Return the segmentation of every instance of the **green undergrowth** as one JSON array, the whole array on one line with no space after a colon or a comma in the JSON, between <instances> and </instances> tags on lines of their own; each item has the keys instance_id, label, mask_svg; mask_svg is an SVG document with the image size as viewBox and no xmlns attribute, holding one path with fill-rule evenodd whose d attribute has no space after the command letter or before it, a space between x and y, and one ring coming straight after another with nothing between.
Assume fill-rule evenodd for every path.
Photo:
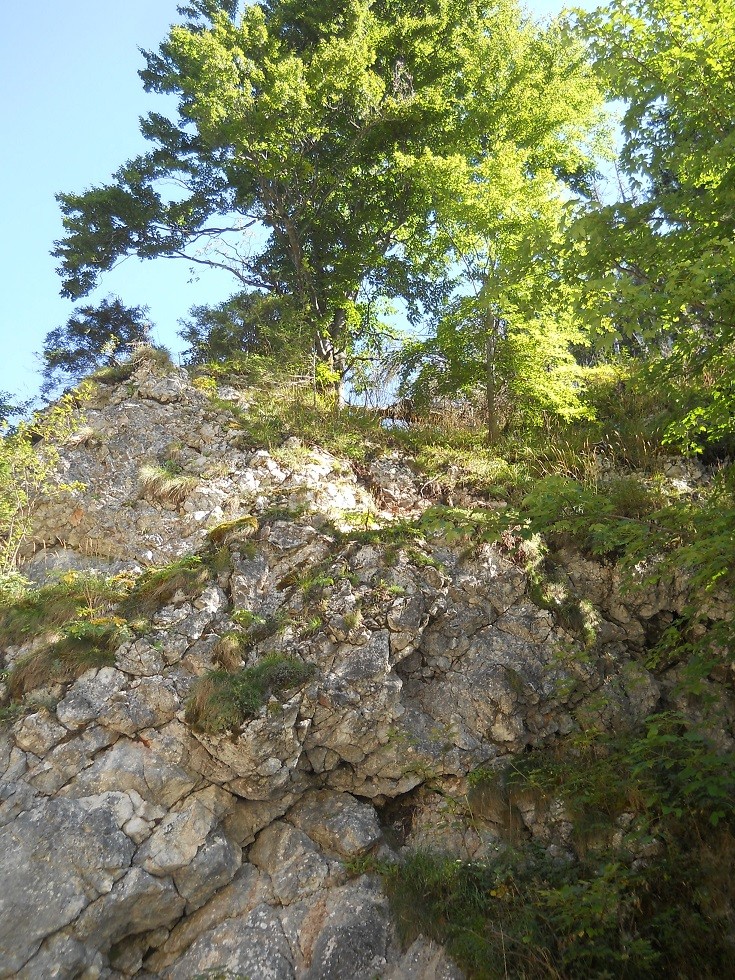
<instances>
[{"instance_id":1,"label":"green undergrowth","mask_svg":"<svg viewBox=\"0 0 735 980\"><path fill-rule=\"evenodd\" d=\"M245 721L255 715L272 694L284 692L303 685L314 674L314 667L296 658L270 653L255 665L232 672L225 670L213 670L195 682L186 706L186 719L195 730L217 735L238 730Z\"/></svg>"},{"instance_id":2,"label":"green undergrowth","mask_svg":"<svg viewBox=\"0 0 735 980\"><path fill-rule=\"evenodd\" d=\"M650 716L641 730L623 735L595 732L569 740L552 750L530 753L516 761L505 771L504 778L509 787L533 788L547 799L562 798L578 825L596 814L610 822L625 812L636 815L638 833L656 835L670 842L689 835L695 829L700 835L704 825L715 826L735 820L735 753L720 751L702 729L677 712L669 711Z\"/></svg>"},{"instance_id":3,"label":"green undergrowth","mask_svg":"<svg viewBox=\"0 0 735 980\"><path fill-rule=\"evenodd\" d=\"M231 412L248 445L279 452L285 440L295 435L307 445L298 456L304 461L309 445L319 446L339 456L352 460L362 461L381 445L386 443L377 413L350 406L339 409L331 396L314 391L307 386L290 383L288 378L283 378L281 384L272 378L263 384L245 388L248 401L248 409L242 409L230 402L221 401L214 395L210 396L214 405ZM291 453L283 462L293 461ZM226 376L217 380L229 380Z\"/></svg>"},{"instance_id":4,"label":"green undergrowth","mask_svg":"<svg viewBox=\"0 0 735 980\"><path fill-rule=\"evenodd\" d=\"M607 365L587 372L588 417L571 425L547 416L539 426L506 430L495 444L488 447L481 411L468 413L477 420L474 425L462 420L462 413L421 411L411 417L410 422L396 425L385 422L381 412L350 405L338 409L332 397L302 384L294 384L278 365L270 364L271 377L249 376L247 366L235 361L198 368L197 385L207 392L223 382L242 386L248 401L248 409L240 409L231 402L217 403L232 412L247 444L306 459L310 446L319 446L353 462L357 468L377 456L397 449L425 478L425 493L442 498L463 490L490 500L519 501L536 480L555 475L585 482L597 480L601 457L618 469L629 469L654 474L659 472L666 452L661 441L666 425L666 409L644 383L640 383L630 365ZM297 450L282 449L283 442L294 435L305 444Z\"/></svg>"},{"instance_id":5,"label":"green undergrowth","mask_svg":"<svg viewBox=\"0 0 735 980\"><path fill-rule=\"evenodd\" d=\"M137 616L149 616L167 604L178 592L191 599L200 593L212 576L212 570L203 557L197 555L183 557L166 566L148 570L138 578L121 606L125 614Z\"/></svg>"},{"instance_id":6,"label":"green undergrowth","mask_svg":"<svg viewBox=\"0 0 735 980\"><path fill-rule=\"evenodd\" d=\"M130 588L130 579L124 576L108 578L85 573L71 572L44 586L0 599L0 645L20 644L62 626L71 620L85 616L89 618L111 609L126 596Z\"/></svg>"},{"instance_id":7,"label":"green undergrowth","mask_svg":"<svg viewBox=\"0 0 735 980\"><path fill-rule=\"evenodd\" d=\"M20 658L9 672L7 678L7 689L11 700L16 702L35 689L49 685L73 680L90 668L115 665L115 649L133 634L125 621L113 616L87 620L78 620L67 623L59 631L59 638Z\"/></svg>"},{"instance_id":8,"label":"green undergrowth","mask_svg":"<svg viewBox=\"0 0 735 980\"><path fill-rule=\"evenodd\" d=\"M213 546L202 555L185 557L163 567L148 570L136 577L129 574L106 577L90 573L70 572L41 587L19 585L0 594L0 647L33 643L32 651L18 658L4 674L6 686L5 702L0 708L0 720L13 720L32 708L30 694L36 689L74 680L90 668L115 665L115 650L124 642L150 629L150 617L177 595L193 599L219 573L230 569L230 552Z\"/></svg>"},{"instance_id":9,"label":"green undergrowth","mask_svg":"<svg viewBox=\"0 0 735 980\"><path fill-rule=\"evenodd\" d=\"M641 731L619 736L601 734L522 756L504 769L475 772L472 782L501 781L506 798L533 797L538 813L561 804L572 822L575 858L554 858L535 844L503 846L487 862L465 862L435 853L411 853L399 863L390 864L364 859L353 866L353 872L374 871L382 876L406 944L422 933L444 944L469 978L598 978L719 977L728 975L735 946L735 875L735 754L719 752L707 736L675 712L651 716Z\"/></svg>"}]
</instances>

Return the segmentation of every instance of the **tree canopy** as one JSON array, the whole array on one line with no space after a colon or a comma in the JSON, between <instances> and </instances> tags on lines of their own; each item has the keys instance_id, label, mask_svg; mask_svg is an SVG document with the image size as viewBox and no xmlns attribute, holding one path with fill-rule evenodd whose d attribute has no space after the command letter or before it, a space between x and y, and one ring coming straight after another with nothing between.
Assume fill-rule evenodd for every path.
<instances>
[{"instance_id":1,"label":"tree canopy","mask_svg":"<svg viewBox=\"0 0 735 980\"><path fill-rule=\"evenodd\" d=\"M141 124L153 150L123 165L108 185L60 196L66 236L56 245L66 295L78 299L95 286L99 275L126 255L179 257L230 271L243 287L295 298L318 355L343 376L349 368L349 355L367 327L360 303L376 296L403 297L415 311L436 300L446 282L439 273L448 260L436 232L437 199L455 182L492 184L500 172L493 162L519 147L518 165L530 182L542 171L575 180L584 166L579 147L592 99L582 80L590 75L577 49L564 44L555 30L543 32L526 24L514 0L430 0L419 12L404 0L326 0L306 4L283 0L244 5L230 0L197 0L181 10L187 21L173 27L157 52L148 52L142 78L148 90L178 96L178 119L152 113Z\"/></svg>"},{"instance_id":2,"label":"tree canopy","mask_svg":"<svg viewBox=\"0 0 735 980\"><path fill-rule=\"evenodd\" d=\"M42 394L48 398L66 385L75 384L96 368L116 365L129 356L135 343L149 343L151 326L148 321L148 307L126 307L117 296L103 299L98 306L88 305L80 308L62 325L49 332L45 339L42 354Z\"/></svg>"},{"instance_id":3,"label":"tree canopy","mask_svg":"<svg viewBox=\"0 0 735 980\"><path fill-rule=\"evenodd\" d=\"M583 297L586 317L621 335L636 336L642 346L664 352L655 362L655 378L678 398L678 408L669 438L688 447L702 438L715 440L731 435L735 403L735 237L735 188L733 165L735 141L735 3L709 0L693 5L682 0L624 0L582 17L577 26L588 38L598 74L609 95L623 104L623 138L619 161L622 193L614 203L595 203L585 208L571 232L588 253L583 268L589 286Z\"/></svg>"}]
</instances>

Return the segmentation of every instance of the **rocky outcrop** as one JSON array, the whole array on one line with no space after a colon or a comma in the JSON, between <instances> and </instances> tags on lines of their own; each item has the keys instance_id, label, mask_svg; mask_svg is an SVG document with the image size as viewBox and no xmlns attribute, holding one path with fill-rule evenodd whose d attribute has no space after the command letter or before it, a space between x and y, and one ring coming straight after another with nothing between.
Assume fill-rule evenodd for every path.
<instances>
[{"instance_id":1,"label":"rocky outcrop","mask_svg":"<svg viewBox=\"0 0 735 980\"><path fill-rule=\"evenodd\" d=\"M39 583L65 569L132 574L208 547L227 552L195 585L165 597L144 630L121 640L112 663L43 690L0 739L0 864L0 977L189 978L204 974L265 978L447 980L459 974L441 949L421 938L402 951L378 880L361 874L355 862L370 853L393 861L403 847L434 846L475 858L505 840L531 836L562 853L568 828L564 813L542 813L534 800L473 787L467 777L586 725L631 726L655 709L667 681L648 672L637 658L649 622L678 608L675 593L622 598L613 571L568 555L564 575L595 604L595 645L531 601L528 576L514 555L485 544L466 554L411 533L402 540L353 530L376 520L389 521L398 506L418 514L425 505L410 470L395 459L372 465L369 490L341 460L291 439L275 454L247 449L228 409L213 406L180 372L163 378L144 360L130 382L96 397L84 410L86 424L64 453L60 481L85 485L40 507L25 569ZM234 634L249 641L233 648L230 670L246 670L275 655L309 666L298 684L272 690L233 727L193 720L189 701L198 683L221 665L223 644ZM193 478L179 494L151 496L140 479L146 464ZM6 647L5 666L12 669L31 647Z\"/></svg>"}]
</instances>

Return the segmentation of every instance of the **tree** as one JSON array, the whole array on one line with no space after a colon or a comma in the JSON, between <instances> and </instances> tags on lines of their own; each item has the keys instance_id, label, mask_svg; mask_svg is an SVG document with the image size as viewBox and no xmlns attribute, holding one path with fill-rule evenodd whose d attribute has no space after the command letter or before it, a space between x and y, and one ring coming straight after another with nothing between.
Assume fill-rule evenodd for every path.
<instances>
[{"instance_id":1,"label":"tree","mask_svg":"<svg viewBox=\"0 0 735 980\"><path fill-rule=\"evenodd\" d=\"M650 378L663 387L677 407L668 438L686 447L731 436L735 401L735 192L733 161L735 146L735 3L731 0L703 0L695 5L682 0L628 0L610 5L580 19L577 27L585 31L609 96L624 102L623 141L620 160L624 192L615 203L594 202L583 209L571 233L586 244L586 259L578 266L589 282L582 297L586 314L611 335L635 336L657 355Z\"/></svg>"},{"instance_id":2,"label":"tree","mask_svg":"<svg viewBox=\"0 0 735 980\"><path fill-rule=\"evenodd\" d=\"M432 238L437 187L422 179L428 162L439 174L483 160L498 141L512 140L516 127L524 144L539 151L529 155L529 166L555 146L558 165L565 168L561 146L570 143L567 111L558 100L546 114L546 81L574 74L576 60L537 46L538 62L515 63L513 38L522 23L515 0L429 0L418 12L405 0L271 0L245 5L232 0L195 0L181 11L189 20L173 28L157 53L147 53L143 80L147 90L178 95L178 121L153 113L141 125L154 149L120 168L110 185L60 197L66 235L56 246L66 296L82 297L95 285L99 274L127 255L177 257L230 271L243 287L295 298L317 355L344 378L366 329L361 310L377 296L406 298L413 312L420 310L442 255L412 245ZM527 71L536 83L523 85Z\"/></svg>"},{"instance_id":3,"label":"tree","mask_svg":"<svg viewBox=\"0 0 735 980\"><path fill-rule=\"evenodd\" d=\"M509 111L504 130L496 127L494 144L468 163L448 171L441 162L425 161L425 180L444 188L436 203L433 247L449 258L454 290L437 310L434 335L427 341L408 344L403 378L413 377L413 389L443 393L484 389L488 442L496 442L503 426L501 403L512 403L514 417L536 423L547 413L569 418L583 414L579 368L571 350L587 343L583 322L574 312L575 283L568 283L560 249L564 213L571 188L582 190L592 177L600 116L600 91L581 52L554 24L544 31L519 19L507 28L505 44L509 59L498 79L506 88L505 104Z\"/></svg>"},{"instance_id":4,"label":"tree","mask_svg":"<svg viewBox=\"0 0 735 980\"><path fill-rule=\"evenodd\" d=\"M189 319L181 322L179 334L189 346L185 354L188 364L202 364L208 361L226 361L244 353L292 359L304 354L307 344L306 339L300 345L295 334L298 325L293 322L298 319L295 304L286 297L264 295L253 291L243 291L214 306L201 305L192 307Z\"/></svg>"},{"instance_id":5,"label":"tree","mask_svg":"<svg viewBox=\"0 0 735 980\"><path fill-rule=\"evenodd\" d=\"M18 402L16 396L9 392L0 391L0 432L2 432L9 423L12 418L19 416L27 412L33 399L22 402Z\"/></svg>"},{"instance_id":6,"label":"tree","mask_svg":"<svg viewBox=\"0 0 735 980\"><path fill-rule=\"evenodd\" d=\"M149 343L151 326L147 319L148 307L126 307L118 297L104 299L98 306L84 306L71 316L65 325L56 328L47 334L41 356L43 381L41 392L47 398L64 386L78 382L96 368L118 364L131 355L134 343Z\"/></svg>"}]
</instances>

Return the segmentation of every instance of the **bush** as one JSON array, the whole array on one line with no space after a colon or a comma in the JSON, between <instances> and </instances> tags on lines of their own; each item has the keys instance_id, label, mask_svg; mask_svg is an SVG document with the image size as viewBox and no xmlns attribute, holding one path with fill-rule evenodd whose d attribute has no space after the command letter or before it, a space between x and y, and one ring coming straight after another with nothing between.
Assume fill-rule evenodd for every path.
<instances>
[{"instance_id":1,"label":"bush","mask_svg":"<svg viewBox=\"0 0 735 980\"><path fill-rule=\"evenodd\" d=\"M470 979L493 980L500 977L583 980L592 977L719 977L728 975L735 947L732 913L735 891L731 870L735 854L735 756L718 752L705 736L679 715L668 713L651 716L642 731L622 737L600 736L529 754L514 761L500 777L509 800L518 792L535 796L537 810L562 803L575 828L576 860L558 860L533 844L517 849L501 845L496 856L484 862L464 862L440 854L412 853L400 864L368 863L353 870L376 870L384 879L405 943L423 933L444 944ZM497 772L480 772L470 782L499 779Z\"/></svg>"},{"instance_id":2,"label":"bush","mask_svg":"<svg viewBox=\"0 0 735 980\"><path fill-rule=\"evenodd\" d=\"M73 621L63 626L61 638L20 659L9 673L7 681L8 692L12 700L18 700L36 688L72 680L91 668L115 665L115 649L131 635L125 621L112 617L98 619Z\"/></svg>"},{"instance_id":3,"label":"bush","mask_svg":"<svg viewBox=\"0 0 735 980\"><path fill-rule=\"evenodd\" d=\"M314 666L294 658L271 653L262 659L257 665L231 673L224 670L215 670L196 681L186 707L186 719L194 729L216 735L238 730L244 721L255 715L271 694L292 689L305 683L314 673Z\"/></svg>"}]
</instances>

